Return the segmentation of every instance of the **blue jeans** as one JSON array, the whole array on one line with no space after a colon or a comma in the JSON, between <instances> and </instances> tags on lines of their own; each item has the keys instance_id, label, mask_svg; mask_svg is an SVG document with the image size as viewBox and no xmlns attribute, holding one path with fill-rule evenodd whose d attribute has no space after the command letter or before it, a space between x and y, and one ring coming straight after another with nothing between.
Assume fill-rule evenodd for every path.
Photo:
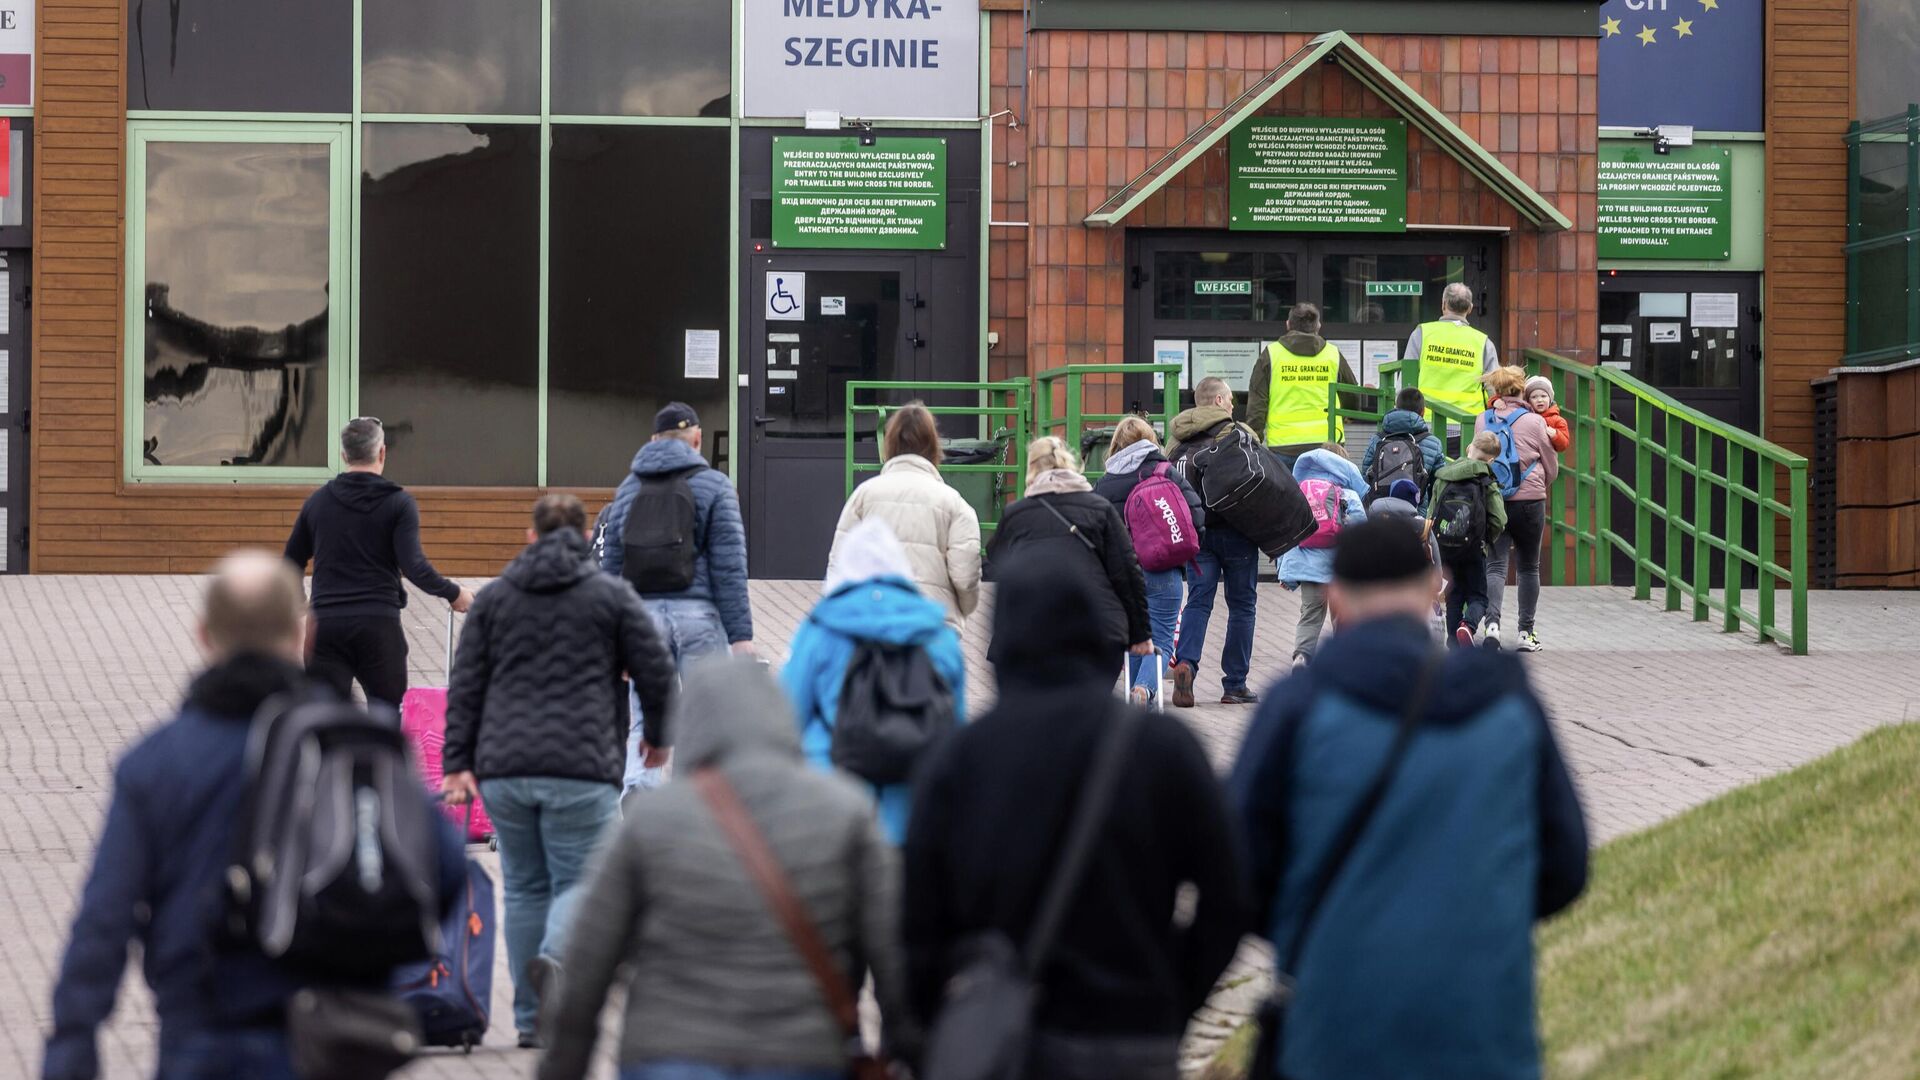
<instances>
[{"instance_id":1,"label":"blue jeans","mask_svg":"<svg viewBox=\"0 0 1920 1080\"><path fill-rule=\"evenodd\" d=\"M1228 611L1228 624L1221 658L1223 690L1244 691L1250 670L1256 613L1255 578L1260 557L1259 549L1244 536L1222 525L1206 529L1200 553L1195 560L1186 605L1181 617L1176 659L1198 672L1217 587L1224 581Z\"/></svg>"},{"instance_id":2,"label":"blue jeans","mask_svg":"<svg viewBox=\"0 0 1920 1080\"><path fill-rule=\"evenodd\" d=\"M660 632L681 676L685 674L692 662L703 656L727 651L729 643L716 606L705 599L652 598L643 603ZM664 780L663 769L645 769L640 760L640 747L643 740L643 715L637 696L630 689L631 723L623 791L658 787Z\"/></svg>"},{"instance_id":3,"label":"blue jeans","mask_svg":"<svg viewBox=\"0 0 1920 1080\"><path fill-rule=\"evenodd\" d=\"M279 1030L226 1031L195 1032L181 1035L168 1034L156 1068L156 1080L296 1080L285 1034Z\"/></svg>"},{"instance_id":4,"label":"blue jeans","mask_svg":"<svg viewBox=\"0 0 1920 1080\"><path fill-rule=\"evenodd\" d=\"M1144 571L1147 606L1151 630L1151 638L1157 650L1164 677L1164 666L1172 660L1184 591L1184 571L1179 568L1161 571ZM1133 682L1134 686L1154 686L1151 670L1145 663L1139 663Z\"/></svg>"},{"instance_id":5,"label":"blue jeans","mask_svg":"<svg viewBox=\"0 0 1920 1080\"><path fill-rule=\"evenodd\" d=\"M764 1068L732 1068L706 1063L686 1061L656 1061L642 1064L623 1066L620 1071L620 1080L845 1080L845 1069Z\"/></svg>"},{"instance_id":6,"label":"blue jeans","mask_svg":"<svg viewBox=\"0 0 1920 1080\"><path fill-rule=\"evenodd\" d=\"M514 1021L519 1033L533 1033L539 1002L525 971L529 961L537 955L560 957L575 889L582 881L604 830L618 818L619 793L611 784L557 777L514 777L481 781L482 798L494 824L501 862L505 908L504 925L510 973L514 984Z\"/></svg>"}]
</instances>

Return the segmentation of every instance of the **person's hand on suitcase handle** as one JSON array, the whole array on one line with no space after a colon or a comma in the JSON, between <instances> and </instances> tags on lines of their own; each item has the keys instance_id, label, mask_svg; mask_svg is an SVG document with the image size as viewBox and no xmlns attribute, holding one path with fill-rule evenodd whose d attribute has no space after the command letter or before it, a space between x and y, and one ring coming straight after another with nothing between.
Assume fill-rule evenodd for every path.
<instances>
[{"instance_id":1,"label":"person's hand on suitcase handle","mask_svg":"<svg viewBox=\"0 0 1920 1080\"><path fill-rule=\"evenodd\" d=\"M1148 640L1131 645L1128 650L1130 654L1137 656L1148 656L1153 655L1155 651L1155 647L1152 641Z\"/></svg>"},{"instance_id":2,"label":"person's hand on suitcase handle","mask_svg":"<svg viewBox=\"0 0 1920 1080\"><path fill-rule=\"evenodd\" d=\"M473 591L461 585L457 596L450 603L452 611L458 613L466 613L472 606L474 599Z\"/></svg>"},{"instance_id":3,"label":"person's hand on suitcase handle","mask_svg":"<svg viewBox=\"0 0 1920 1080\"><path fill-rule=\"evenodd\" d=\"M453 806L467 805L478 800L479 792L474 774L468 770L444 774L442 786L442 795L445 803Z\"/></svg>"}]
</instances>

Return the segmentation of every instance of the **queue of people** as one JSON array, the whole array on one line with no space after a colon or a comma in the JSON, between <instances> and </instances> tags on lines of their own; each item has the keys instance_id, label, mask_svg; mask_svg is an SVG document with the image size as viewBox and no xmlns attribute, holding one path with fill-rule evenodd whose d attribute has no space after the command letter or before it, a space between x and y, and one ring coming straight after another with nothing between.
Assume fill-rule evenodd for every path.
<instances>
[{"instance_id":1,"label":"queue of people","mask_svg":"<svg viewBox=\"0 0 1920 1080\"><path fill-rule=\"evenodd\" d=\"M1145 421L1120 425L1097 487L1058 437L1031 444L1024 496L1005 509L985 556L998 590L988 651L998 695L986 713L970 716L962 639L980 596L980 524L938 476L938 427L917 405L894 411L881 441L888 461L843 513L823 591L776 675L756 658L737 495L704 458L694 410L669 404L596 528L574 496L546 495L535 506L526 550L476 598L456 585L434 590L469 613L448 694L444 796L452 804L485 798L499 832L516 1034L547 1080L584 1076L610 988L627 986L619 1060L626 1080L843 1077L867 1053L940 1077L957 1067L941 1024L980 965L1031 980L1036 1008L1020 1022L1025 1076L1172 1080L1180 1035L1249 931L1269 938L1294 986L1277 1075L1310 1078L1417 1071L1434 1076L1523 1075L1534 1060L1529 927L1579 895L1587 862L1580 811L1541 708L1516 660L1441 653L1425 623L1447 573L1449 636L1461 644L1495 639L1505 558L1521 564L1521 642L1535 641L1540 512L1553 467L1551 437L1515 368L1485 377L1496 398L1464 462L1434 464L1423 428L1402 420L1367 455L1398 462L1381 492L1337 444L1267 449L1274 423L1243 425L1222 379L1202 379L1164 447ZM430 584L410 500L395 486L378 497L387 544L336 495L318 492L281 561L237 555L209 586L203 637L210 665L181 712L125 762L56 995L44 1077L88 1080L129 940L145 939L162 1023L162 1077L288 1076L314 1036L301 992L344 992L379 1017L380 979L338 975L227 927L247 905L226 887L236 800L260 798L237 748L303 714L267 700L291 692L345 701L339 670L356 671L375 707L398 689L379 665L345 666L304 639L308 604L290 567L315 560L315 614L339 583L403 603L402 573ZM1189 706L1215 595L1224 584L1230 614L1220 663L1224 703L1260 706L1224 788L1189 730L1153 705ZM1303 600L1291 670L1254 671L1255 568L1267 556ZM436 872L411 878L424 925L447 911L461 883L457 840L438 812L425 833L388 808ZM158 853L140 801L170 783L209 793L171 809L168 872L141 871ZM342 436L349 466L385 463L378 422L357 419ZM880 1008L881 1042L863 1044L855 1001L869 981ZM1407 905L1430 874L1449 874L1451 903ZM1379 987L1405 987L1405 1007L1358 1022ZM210 950L236 973L219 988L188 973ZM1390 790L1361 822L1341 817L1358 792ZM386 1075L359 1058L352 1070L302 1076ZM215 1045L245 1046L227 1065L207 1056ZM1439 984L1464 977L1472 1001Z\"/></svg>"}]
</instances>

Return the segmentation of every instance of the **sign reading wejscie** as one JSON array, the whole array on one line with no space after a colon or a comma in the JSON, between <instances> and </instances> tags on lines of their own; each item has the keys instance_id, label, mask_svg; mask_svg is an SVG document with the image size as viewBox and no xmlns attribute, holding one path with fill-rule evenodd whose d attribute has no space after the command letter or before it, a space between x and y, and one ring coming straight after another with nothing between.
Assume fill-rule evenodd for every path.
<instances>
[{"instance_id":1,"label":"sign reading wejscie","mask_svg":"<svg viewBox=\"0 0 1920 1080\"><path fill-rule=\"evenodd\" d=\"M944 139L880 136L874 146L861 146L859 138L780 136L773 139L773 244L782 248L844 248L937 249L946 246L946 143Z\"/></svg>"},{"instance_id":2,"label":"sign reading wejscie","mask_svg":"<svg viewBox=\"0 0 1920 1080\"><path fill-rule=\"evenodd\" d=\"M1370 281L1365 284L1365 296L1406 296L1417 297L1423 295L1424 283L1420 281Z\"/></svg>"},{"instance_id":3,"label":"sign reading wejscie","mask_svg":"<svg viewBox=\"0 0 1920 1080\"><path fill-rule=\"evenodd\" d=\"M753 117L800 117L810 110L833 110L850 119L975 119L979 114L979 0L745 0L741 17L742 115Z\"/></svg>"},{"instance_id":4,"label":"sign reading wejscie","mask_svg":"<svg viewBox=\"0 0 1920 1080\"><path fill-rule=\"evenodd\" d=\"M1657 154L1651 145L1615 140L1602 140L1599 146L1598 201L1598 255L1603 258L1726 260L1731 252L1731 151L1723 147L1703 146L1673 147L1668 155Z\"/></svg>"},{"instance_id":5,"label":"sign reading wejscie","mask_svg":"<svg viewBox=\"0 0 1920 1080\"><path fill-rule=\"evenodd\" d=\"M1251 280L1233 280L1215 279L1213 280L1195 280L1194 285L1194 294L1199 295L1251 295Z\"/></svg>"},{"instance_id":6,"label":"sign reading wejscie","mask_svg":"<svg viewBox=\"0 0 1920 1080\"><path fill-rule=\"evenodd\" d=\"M1402 232L1406 224L1406 129L1404 120L1271 117L1254 117L1232 131L1230 149L1230 228L1240 230Z\"/></svg>"}]
</instances>

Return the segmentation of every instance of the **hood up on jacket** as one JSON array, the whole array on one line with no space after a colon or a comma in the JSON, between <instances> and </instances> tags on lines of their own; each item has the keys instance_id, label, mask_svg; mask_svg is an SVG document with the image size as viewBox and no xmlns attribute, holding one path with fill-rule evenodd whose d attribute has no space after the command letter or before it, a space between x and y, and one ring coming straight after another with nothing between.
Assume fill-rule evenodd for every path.
<instances>
[{"instance_id":1,"label":"hood up on jacket","mask_svg":"<svg viewBox=\"0 0 1920 1080\"><path fill-rule=\"evenodd\" d=\"M377 473L349 471L338 474L325 486L328 493L343 506L360 513L372 513L394 494L403 490L402 486Z\"/></svg>"},{"instance_id":2,"label":"hood up on jacket","mask_svg":"<svg viewBox=\"0 0 1920 1080\"><path fill-rule=\"evenodd\" d=\"M1288 332L1279 339L1280 345L1289 352L1299 357L1314 357L1324 350L1326 342L1322 335L1302 332Z\"/></svg>"},{"instance_id":3,"label":"hood up on jacket","mask_svg":"<svg viewBox=\"0 0 1920 1080\"><path fill-rule=\"evenodd\" d=\"M1102 467L1105 473L1131 474L1138 470L1149 457L1160 450L1157 445L1145 439L1141 439L1107 458Z\"/></svg>"},{"instance_id":4,"label":"hood up on jacket","mask_svg":"<svg viewBox=\"0 0 1920 1080\"><path fill-rule=\"evenodd\" d=\"M632 473L642 478L680 471L696 466L704 466L709 464L699 451L678 439L660 439L643 444L636 453L630 467Z\"/></svg>"},{"instance_id":5,"label":"hood up on jacket","mask_svg":"<svg viewBox=\"0 0 1920 1080\"><path fill-rule=\"evenodd\" d=\"M1419 414L1408 410L1395 409L1384 415L1378 429L1380 436L1406 435L1425 436L1431 434L1430 424Z\"/></svg>"},{"instance_id":6,"label":"hood up on jacket","mask_svg":"<svg viewBox=\"0 0 1920 1080\"><path fill-rule=\"evenodd\" d=\"M1376 499L1368 508L1369 518L1396 517L1418 519L1423 517L1421 510L1414 503L1401 498L1388 496Z\"/></svg>"},{"instance_id":7,"label":"hood up on jacket","mask_svg":"<svg viewBox=\"0 0 1920 1080\"><path fill-rule=\"evenodd\" d=\"M1186 410L1176 415L1172 422L1172 438L1177 443L1184 443L1200 436L1224 421L1232 420L1231 410L1217 405L1205 405Z\"/></svg>"},{"instance_id":8,"label":"hood up on jacket","mask_svg":"<svg viewBox=\"0 0 1920 1080\"><path fill-rule=\"evenodd\" d=\"M1368 485L1357 466L1345 457L1325 449L1315 449L1302 454L1296 461L1293 472L1296 481L1302 483L1314 479L1326 480L1357 493L1367 491Z\"/></svg>"},{"instance_id":9,"label":"hood up on jacket","mask_svg":"<svg viewBox=\"0 0 1920 1080\"><path fill-rule=\"evenodd\" d=\"M1054 688L1083 680L1111 682L1116 677L1110 643L1102 639L1104 617L1089 584L1079 574L1061 573L1044 555L1016 555L998 572L990 657L1003 690L1010 683Z\"/></svg>"},{"instance_id":10,"label":"hood up on jacket","mask_svg":"<svg viewBox=\"0 0 1920 1080\"><path fill-rule=\"evenodd\" d=\"M723 764L738 758L761 756L800 761L799 731L790 703L767 667L753 660L717 655L694 662L669 713L669 734L679 762L689 771L703 766Z\"/></svg>"},{"instance_id":11,"label":"hood up on jacket","mask_svg":"<svg viewBox=\"0 0 1920 1080\"><path fill-rule=\"evenodd\" d=\"M549 593L563 591L598 571L598 566L592 558L590 543L583 534L563 527L541 537L524 549L502 573L502 577L523 591L535 593Z\"/></svg>"}]
</instances>

